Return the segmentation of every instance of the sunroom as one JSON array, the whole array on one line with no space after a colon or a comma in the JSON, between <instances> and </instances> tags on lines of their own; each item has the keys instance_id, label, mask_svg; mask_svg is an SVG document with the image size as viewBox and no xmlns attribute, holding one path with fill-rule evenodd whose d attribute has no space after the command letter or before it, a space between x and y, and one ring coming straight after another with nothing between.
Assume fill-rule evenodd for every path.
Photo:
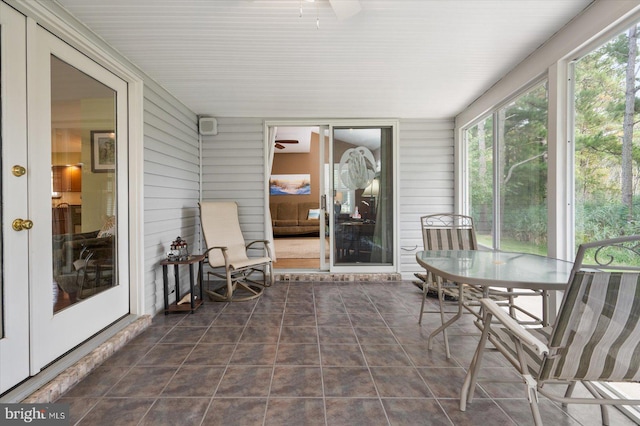
<instances>
[{"instance_id":1,"label":"sunroom","mask_svg":"<svg viewBox=\"0 0 640 426\"><path fill-rule=\"evenodd\" d=\"M177 235L188 241L191 252L202 252L198 201L237 200L246 239L271 238L270 201L314 202L328 214L315 235L314 264L276 269L281 278L372 276L408 281L421 270L414 257L422 246L418 219L424 214L453 211L474 216L481 244L487 248L530 252L571 261L578 243L638 232L634 214L637 174L634 138L637 62L632 46L640 14L637 1L569 0L540 5L535 2L419 2L356 1L359 11L342 11L339 1L285 1L155 2L149 1L102 4L84 0L34 1L2 0L2 32L3 142L3 153L3 264L0 357L0 394L15 401L29 393L14 386L45 371L54 376L120 330L163 311L163 279L160 264ZM112 270L119 287L76 298L65 287L72 270L56 271L52 239L61 234L96 233L115 237L110 243L119 265ZM368 146L374 157L374 183L358 191L339 187L341 155L354 146ZM312 181L309 195L271 195L268 181L275 175L306 175ZM475 38L500 53L488 61L479 54L454 48ZM355 219L362 219L357 249L344 249L338 244ZM307 164L299 152L284 154L305 139L316 158ZM32 221L34 228L18 231L10 226L16 217ZM249 50L262 37L276 40L269 50ZM434 84L418 76L450 78ZM11 171L23 165L28 180ZM279 39L289 25L295 36ZM357 67L347 65L346 56L359 62ZM519 21L500 8L521 14ZM52 297L65 301L50 308Z\"/></svg>"}]
</instances>

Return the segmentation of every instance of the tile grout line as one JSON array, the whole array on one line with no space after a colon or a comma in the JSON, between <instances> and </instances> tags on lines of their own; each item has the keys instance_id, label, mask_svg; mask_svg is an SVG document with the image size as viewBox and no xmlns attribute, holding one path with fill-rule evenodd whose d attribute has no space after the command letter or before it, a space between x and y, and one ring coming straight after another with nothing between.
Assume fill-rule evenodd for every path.
<instances>
[{"instance_id":1,"label":"tile grout line","mask_svg":"<svg viewBox=\"0 0 640 426\"><path fill-rule=\"evenodd\" d=\"M323 411L324 415L325 426L328 426L328 416L327 409L326 392L324 380L323 366L323 362L321 346L320 341L320 333L318 317L317 302L315 291L316 291L316 287L315 283L312 283L313 305L315 324L316 334L316 338L318 354L321 386L322 392Z\"/></svg>"},{"instance_id":2,"label":"tile grout line","mask_svg":"<svg viewBox=\"0 0 640 426\"><path fill-rule=\"evenodd\" d=\"M377 385L372 371L368 361L364 353L360 339L353 324L353 321L351 317L351 313L347 310L349 321L351 325L352 331L355 337L366 367L377 395L378 402L379 402L385 416L388 425L391 425L387 411L384 406L383 400ZM379 311L371 299L366 291L363 291L363 294L365 294L369 302L374 308L376 313L380 315Z\"/></svg>"},{"instance_id":3,"label":"tile grout line","mask_svg":"<svg viewBox=\"0 0 640 426\"><path fill-rule=\"evenodd\" d=\"M267 391L266 401L263 419L263 425L265 425L267 421L267 417L271 395L271 391L275 374L275 370L277 363L277 359L280 342L282 336L282 332L284 324L284 316L286 312L286 306L288 298L288 294L290 289L290 283L288 283L285 295L283 307L281 313L280 325L280 329L277 340L271 375L269 385Z\"/></svg>"}]
</instances>

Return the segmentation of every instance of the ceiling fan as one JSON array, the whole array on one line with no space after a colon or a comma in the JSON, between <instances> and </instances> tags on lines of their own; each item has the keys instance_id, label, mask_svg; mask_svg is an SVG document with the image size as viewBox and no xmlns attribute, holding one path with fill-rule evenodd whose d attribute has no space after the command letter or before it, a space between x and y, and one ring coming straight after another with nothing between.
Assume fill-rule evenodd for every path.
<instances>
[{"instance_id":1,"label":"ceiling fan","mask_svg":"<svg viewBox=\"0 0 640 426\"><path fill-rule=\"evenodd\" d=\"M355 15L360 12L362 8L359 0L329 0L329 2L334 11L336 15L340 20L348 18Z\"/></svg>"},{"instance_id":2,"label":"ceiling fan","mask_svg":"<svg viewBox=\"0 0 640 426\"><path fill-rule=\"evenodd\" d=\"M338 19L341 20L349 18L355 15L361 11L362 7L359 0L328 0L329 3ZM302 2L310 3L314 3L317 1L328 1L326 0L300 0L301 4L300 7L302 10ZM250 0L253 1L258 1L256 0Z\"/></svg>"},{"instance_id":3,"label":"ceiling fan","mask_svg":"<svg viewBox=\"0 0 640 426\"><path fill-rule=\"evenodd\" d=\"M275 143L275 147L278 149L283 149L286 147L282 144L297 144L300 142L297 140L276 140Z\"/></svg>"}]
</instances>

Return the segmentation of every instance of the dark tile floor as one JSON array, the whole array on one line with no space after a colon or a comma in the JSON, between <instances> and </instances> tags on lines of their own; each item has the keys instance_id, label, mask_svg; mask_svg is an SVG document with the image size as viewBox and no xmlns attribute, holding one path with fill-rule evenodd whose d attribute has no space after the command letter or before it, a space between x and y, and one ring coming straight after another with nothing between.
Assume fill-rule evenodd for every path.
<instances>
[{"instance_id":1,"label":"dark tile floor","mask_svg":"<svg viewBox=\"0 0 640 426\"><path fill-rule=\"evenodd\" d=\"M151 326L57 401L70 403L72 423L87 425L424 425L498 425L533 424L522 384L484 384L465 413L458 410L459 391L477 340L475 336L451 336L452 359L446 360L441 340L428 352L426 336L439 322L439 315L427 315L421 327L416 323L422 294L410 283L275 283L259 300L232 304L207 302L194 314L156 315ZM547 425L600 425L599 407L570 406L566 412L548 400L542 400L543 419ZM500 378L513 377L512 369L496 355L488 354L483 375ZM617 412L613 412L611 425L633 424ZM474 330L470 320L466 320L457 329Z\"/></svg>"}]
</instances>

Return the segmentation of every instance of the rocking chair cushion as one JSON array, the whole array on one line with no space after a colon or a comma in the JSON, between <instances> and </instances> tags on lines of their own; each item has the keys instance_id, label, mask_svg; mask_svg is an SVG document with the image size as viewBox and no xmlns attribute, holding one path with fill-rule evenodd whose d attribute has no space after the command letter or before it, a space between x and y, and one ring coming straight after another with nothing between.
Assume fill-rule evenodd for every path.
<instances>
[{"instance_id":1,"label":"rocking chair cushion","mask_svg":"<svg viewBox=\"0 0 640 426\"><path fill-rule=\"evenodd\" d=\"M271 261L268 257L262 257L258 258L247 258L244 260L239 260L230 262L230 267L236 270L238 270L253 266L261 265Z\"/></svg>"},{"instance_id":2,"label":"rocking chair cushion","mask_svg":"<svg viewBox=\"0 0 640 426\"><path fill-rule=\"evenodd\" d=\"M211 210L209 214L214 216L215 220L202 220L203 233L208 247L226 247L226 255L229 262L242 262L247 261L246 247L237 216L237 207L235 203L231 203L233 208L215 208L214 204L207 205L203 203L201 207L202 211ZM212 267L219 267L225 265L225 259L221 250L212 250L208 255L209 262ZM215 241L206 241L208 236L210 238L215 235ZM228 204L226 203L215 203L216 204Z\"/></svg>"}]
</instances>

